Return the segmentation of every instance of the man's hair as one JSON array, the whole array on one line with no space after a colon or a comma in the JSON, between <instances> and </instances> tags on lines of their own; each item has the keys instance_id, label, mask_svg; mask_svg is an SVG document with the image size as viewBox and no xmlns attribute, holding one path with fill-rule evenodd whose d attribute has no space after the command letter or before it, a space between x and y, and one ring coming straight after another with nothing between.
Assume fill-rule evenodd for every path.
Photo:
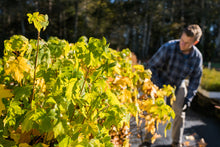
<instances>
[{"instance_id":1,"label":"man's hair","mask_svg":"<svg viewBox=\"0 0 220 147\"><path fill-rule=\"evenodd\" d=\"M196 24L192 24L190 25L182 30L184 31L182 32L186 33L186 35L190 37L194 37L195 39L195 41L199 41L202 35L202 31L200 27L198 27L200 26Z\"/></svg>"}]
</instances>

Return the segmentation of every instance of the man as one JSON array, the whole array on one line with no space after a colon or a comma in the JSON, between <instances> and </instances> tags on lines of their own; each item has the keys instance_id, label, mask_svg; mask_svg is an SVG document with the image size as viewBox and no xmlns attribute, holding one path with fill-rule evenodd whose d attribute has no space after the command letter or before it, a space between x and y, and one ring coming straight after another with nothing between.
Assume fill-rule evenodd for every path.
<instances>
[{"instance_id":1,"label":"man","mask_svg":"<svg viewBox=\"0 0 220 147\"><path fill-rule=\"evenodd\" d=\"M196 92L201 80L203 59L201 54L197 47L195 46L199 41L202 34L201 28L197 24L192 24L184 29L179 40L172 40L162 45L152 58L151 58L147 64L147 68L151 69L152 73L152 80L157 86L161 88L165 83L165 85L169 84L176 87L176 100L173 104L173 108L175 112L176 116L173 122L172 133L172 147L182 147L182 141L184 128L185 114L187 108L189 108L193 98L195 96ZM190 80L186 88L184 80L186 79Z\"/></svg>"}]
</instances>

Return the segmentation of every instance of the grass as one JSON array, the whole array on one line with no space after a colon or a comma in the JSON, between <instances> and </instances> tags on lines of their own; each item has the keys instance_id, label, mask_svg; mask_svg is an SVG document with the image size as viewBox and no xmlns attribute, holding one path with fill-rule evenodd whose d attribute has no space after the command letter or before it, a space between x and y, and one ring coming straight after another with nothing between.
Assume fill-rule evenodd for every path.
<instances>
[{"instance_id":1,"label":"grass","mask_svg":"<svg viewBox=\"0 0 220 147\"><path fill-rule=\"evenodd\" d=\"M212 70L205 68L204 67L203 72L201 83L200 86L204 89L208 91L220 91L220 71L216 71L215 69L210 69Z\"/></svg>"}]
</instances>

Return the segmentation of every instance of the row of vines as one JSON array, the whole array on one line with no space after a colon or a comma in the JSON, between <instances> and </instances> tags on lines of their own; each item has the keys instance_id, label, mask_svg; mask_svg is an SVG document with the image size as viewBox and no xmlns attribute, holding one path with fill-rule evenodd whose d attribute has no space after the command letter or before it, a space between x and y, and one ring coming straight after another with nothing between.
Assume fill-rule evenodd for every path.
<instances>
[{"instance_id":1,"label":"row of vines","mask_svg":"<svg viewBox=\"0 0 220 147\"><path fill-rule=\"evenodd\" d=\"M110 48L105 38L99 39L92 37L88 39L83 35L75 44L55 37L50 37L47 42L40 37L41 31L45 30L49 23L48 16L36 12L32 14L27 14L29 23L33 23L38 33L38 39L29 39L21 35L14 35L9 40L5 40L4 57L1 59L0 72L1 91L0 96L0 116L3 121L3 138L13 140L15 146L23 147L36 146L34 147L43 146L43 147L54 146L66 147L73 146L79 147L92 146L102 147L115 146L129 146L129 123L131 117L135 117L138 127L140 122L139 118L145 118L145 129L154 134L153 141L156 139L156 135L157 124L169 122L166 127L165 131L171 127L170 119L175 117L173 110L164 101L165 96L171 97L171 102L175 100L174 89L168 85L160 89L151 82L151 70L145 70L142 65L132 65L131 54L128 48L121 51L117 51Z\"/></svg>"}]
</instances>

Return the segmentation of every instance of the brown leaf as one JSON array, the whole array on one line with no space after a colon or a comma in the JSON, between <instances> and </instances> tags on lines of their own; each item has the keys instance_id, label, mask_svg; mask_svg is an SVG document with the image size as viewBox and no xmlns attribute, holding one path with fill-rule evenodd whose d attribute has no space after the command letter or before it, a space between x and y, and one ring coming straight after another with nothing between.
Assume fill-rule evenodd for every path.
<instances>
[{"instance_id":1,"label":"brown leaf","mask_svg":"<svg viewBox=\"0 0 220 147\"><path fill-rule=\"evenodd\" d=\"M201 138L199 142L198 143L199 147L206 147L207 145L207 144L204 139L205 138Z\"/></svg>"},{"instance_id":2,"label":"brown leaf","mask_svg":"<svg viewBox=\"0 0 220 147\"><path fill-rule=\"evenodd\" d=\"M19 142L22 143L30 143L31 139L31 131L27 132L25 132L21 134L20 133L20 137Z\"/></svg>"},{"instance_id":3,"label":"brown leaf","mask_svg":"<svg viewBox=\"0 0 220 147\"><path fill-rule=\"evenodd\" d=\"M184 144L184 146L190 146L190 142L188 141L186 141L182 144Z\"/></svg>"},{"instance_id":4,"label":"brown leaf","mask_svg":"<svg viewBox=\"0 0 220 147\"><path fill-rule=\"evenodd\" d=\"M188 140L194 141L195 139L196 138L192 135L188 135L190 136L186 136L184 137Z\"/></svg>"}]
</instances>

